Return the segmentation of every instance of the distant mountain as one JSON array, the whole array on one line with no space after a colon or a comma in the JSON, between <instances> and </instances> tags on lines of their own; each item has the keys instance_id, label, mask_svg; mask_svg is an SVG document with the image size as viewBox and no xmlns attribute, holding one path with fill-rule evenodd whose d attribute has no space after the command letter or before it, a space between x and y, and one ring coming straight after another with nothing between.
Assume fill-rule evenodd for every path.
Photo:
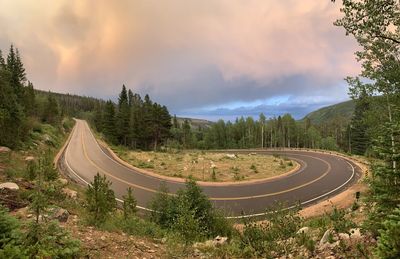
<instances>
[{"instance_id":1,"label":"distant mountain","mask_svg":"<svg viewBox=\"0 0 400 259\"><path fill-rule=\"evenodd\" d=\"M211 127L211 126L214 122L209 121L207 120L201 119L189 118L177 117L178 123L182 125L184 122L184 120L188 120L189 124L190 124L191 128L196 129L200 128L199 127L203 128L207 128Z\"/></svg>"},{"instance_id":2,"label":"distant mountain","mask_svg":"<svg viewBox=\"0 0 400 259\"><path fill-rule=\"evenodd\" d=\"M353 100L349 100L351 101L348 101L329 106L321 108L306 115L302 120L309 118L313 124L320 124L328 122L335 118L342 118L346 120L350 120L354 112L355 104Z\"/></svg>"}]
</instances>

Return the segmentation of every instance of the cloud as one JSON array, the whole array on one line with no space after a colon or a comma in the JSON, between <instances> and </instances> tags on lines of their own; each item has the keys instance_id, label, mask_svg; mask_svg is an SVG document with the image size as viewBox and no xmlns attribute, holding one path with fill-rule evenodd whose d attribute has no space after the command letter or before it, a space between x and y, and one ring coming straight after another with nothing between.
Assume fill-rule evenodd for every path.
<instances>
[{"instance_id":1,"label":"cloud","mask_svg":"<svg viewBox=\"0 0 400 259\"><path fill-rule=\"evenodd\" d=\"M80 1L76 0L52 1L46 0L30 1L0 1L0 48L5 50L12 41L22 52L29 78L41 89L82 94L114 99L123 83L136 92L149 94L156 100L168 106L173 113L182 114L190 110L201 110L205 107L228 105L233 102L251 102L270 99L276 96L331 96L334 91L338 101L346 96L341 78L359 72L353 56L357 44L349 38L344 36L344 31L331 25L339 15L339 4L333 4L329 1L229 0L192 1L182 0L156 1L123 0L119 1L97 0Z\"/></svg>"}]
</instances>

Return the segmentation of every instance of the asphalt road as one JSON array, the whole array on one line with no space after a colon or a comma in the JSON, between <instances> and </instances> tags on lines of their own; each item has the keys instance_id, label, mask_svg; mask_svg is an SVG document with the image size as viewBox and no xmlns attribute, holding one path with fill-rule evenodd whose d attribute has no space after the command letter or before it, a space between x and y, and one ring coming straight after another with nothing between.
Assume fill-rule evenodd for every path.
<instances>
[{"instance_id":1,"label":"asphalt road","mask_svg":"<svg viewBox=\"0 0 400 259\"><path fill-rule=\"evenodd\" d=\"M311 204L334 195L342 191L356 180L359 174L359 169L352 162L333 155L306 151L287 150L283 151L275 150L259 151L257 153L273 154L282 154L300 163L300 169L291 174L276 179L253 183L224 186L202 186L204 191L216 206L222 208L231 216L246 215L258 215L264 213L266 208L273 206L278 202L283 202L288 207L300 202L304 206ZM94 175L98 172L106 176L111 182L117 198L121 199L129 186L133 188L135 197L138 201L138 208L146 209L149 202L158 190L160 183L164 181L172 194L180 188L184 187L184 183L163 180L159 178L138 172L116 161L100 147L86 122L78 119L61 161L65 166L70 176L83 183L87 184L93 180Z\"/></svg>"}]
</instances>

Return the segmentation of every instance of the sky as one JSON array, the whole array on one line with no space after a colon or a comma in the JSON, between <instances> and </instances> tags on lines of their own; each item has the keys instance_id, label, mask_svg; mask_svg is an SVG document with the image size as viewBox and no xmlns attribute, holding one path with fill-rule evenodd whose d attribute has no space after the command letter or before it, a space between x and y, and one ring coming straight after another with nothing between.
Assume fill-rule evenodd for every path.
<instances>
[{"instance_id":1,"label":"sky","mask_svg":"<svg viewBox=\"0 0 400 259\"><path fill-rule=\"evenodd\" d=\"M120 0L116 1L100 0L34 0L0 0L0 48L6 53L11 43L20 50L29 79L38 89L77 94L116 100L123 83L134 92L144 95L148 93L152 99L167 106L171 113L180 116L210 119L232 119L238 116L257 116L262 112L268 116L290 113L297 119L317 108L347 100L348 87L343 79L347 76L358 74L360 67L354 56L357 46L354 40L346 35L343 29L333 26L333 22L341 16L339 0L334 3L328 0L206 0Z\"/></svg>"}]
</instances>

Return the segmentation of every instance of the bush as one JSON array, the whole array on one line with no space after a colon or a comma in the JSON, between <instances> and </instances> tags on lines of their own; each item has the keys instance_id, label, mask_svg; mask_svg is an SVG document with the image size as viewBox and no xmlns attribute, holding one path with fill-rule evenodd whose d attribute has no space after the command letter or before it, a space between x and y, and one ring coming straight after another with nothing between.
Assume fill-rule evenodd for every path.
<instances>
[{"instance_id":1,"label":"bush","mask_svg":"<svg viewBox=\"0 0 400 259\"><path fill-rule=\"evenodd\" d=\"M221 213L214 209L208 198L197 185L194 180L190 179L186 181L186 188L179 190L175 196L169 195L165 185L161 186L160 191L153 200L150 206L153 211L151 214L151 220L159 225L164 229L175 232L184 237L186 242L191 242L219 235L230 236L232 232L232 227L228 221L223 217Z\"/></svg>"},{"instance_id":2,"label":"bush","mask_svg":"<svg viewBox=\"0 0 400 259\"><path fill-rule=\"evenodd\" d=\"M68 233L64 229L59 227L58 223L54 221L45 224L33 222L28 226L28 230L24 242L24 246L26 246L26 250L30 257L35 258L73 258L78 256L80 249L80 245L79 241L71 238Z\"/></svg>"},{"instance_id":3,"label":"bush","mask_svg":"<svg viewBox=\"0 0 400 259\"><path fill-rule=\"evenodd\" d=\"M127 190L127 195L125 196L123 196L123 210L124 218L127 219L130 217L134 216L137 210L136 208L137 202L133 195L133 192L131 187L130 186Z\"/></svg>"},{"instance_id":4,"label":"bush","mask_svg":"<svg viewBox=\"0 0 400 259\"><path fill-rule=\"evenodd\" d=\"M87 211L89 215L88 221L90 225L91 224L98 226L106 221L109 215L116 207L116 202L114 192L110 188L111 182L107 180L105 176L101 176L98 172L95 177L93 182L89 185L86 191L86 197Z\"/></svg>"},{"instance_id":5,"label":"bush","mask_svg":"<svg viewBox=\"0 0 400 259\"><path fill-rule=\"evenodd\" d=\"M7 245L11 244L15 244L15 241L19 238L20 234L21 233L17 230L19 229L19 224L18 220L8 214L8 211L0 205L0 250L4 249Z\"/></svg>"},{"instance_id":6,"label":"bush","mask_svg":"<svg viewBox=\"0 0 400 259\"><path fill-rule=\"evenodd\" d=\"M263 257L273 257L277 255L283 255L287 256L291 251L291 247L290 238L296 238L296 233L301 224L302 220L297 213L298 210L292 210L282 209L283 207L279 205L278 209L270 209L271 212L267 214L267 221L262 224L248 220L245 220L243 233L240 235L242 252L243 250L250 254Z\"/></svg>"},{"instance_id":7,"label":"bush","mask_svg":"<svg viewBox=\"0 0 400 259\"><path fill-rule=\"evenodd\" d=\"M380 236L378 242L376 253L377 257L382 258L400 258L400 208L398 208L393 211L393 213L387 217L389 218L383 222L383 228L380 232Z\"/></svg>"}]
</instances>

